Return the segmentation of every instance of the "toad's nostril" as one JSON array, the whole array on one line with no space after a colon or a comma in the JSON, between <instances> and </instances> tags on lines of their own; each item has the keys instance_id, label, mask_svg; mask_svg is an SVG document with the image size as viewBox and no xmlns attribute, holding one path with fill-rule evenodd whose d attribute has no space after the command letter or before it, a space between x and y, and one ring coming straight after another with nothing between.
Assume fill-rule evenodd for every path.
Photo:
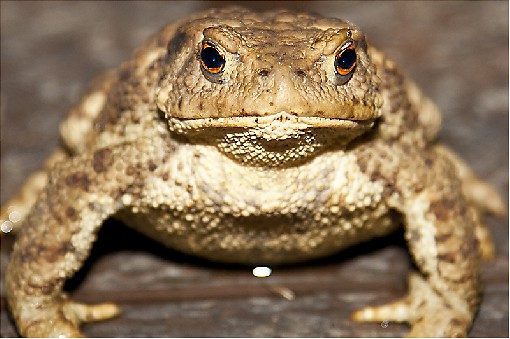
<instances>
[{"instance_id":1,"label":"toad's nostril","mask_svg":"<svg viewBox=\"0 0 510 339\"><path fill-rule=\"evenodd\" d=\"M303 71L304 70L298 69L296 70L295 71L295 75L297 75L299 77L303 77L307 74Z\"/></svg>"},{"instance_id":2,"label":"toad's nostril","mask_svg":"<svg viewBox=\"0 0 510 339\"><path fill-rule=\"evenodd\" d=\"M269 75L270 71L269 69L262 69L258 71L258 75L262 77L267 77Z\"/></svg>"}]
</instances>

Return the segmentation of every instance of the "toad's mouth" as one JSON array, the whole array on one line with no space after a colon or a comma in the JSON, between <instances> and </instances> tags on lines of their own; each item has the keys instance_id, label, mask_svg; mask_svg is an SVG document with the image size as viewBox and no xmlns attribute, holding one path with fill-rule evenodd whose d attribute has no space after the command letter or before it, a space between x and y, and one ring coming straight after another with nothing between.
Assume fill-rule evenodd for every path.
<instances>
[{"instance_id":1,"label":"toad's mouth","mask_svg":"<svg viewBox=\"0 0 510 339\"><path fill-rule=\"evenodd\" d=\"M340 118L330 118L307 116L299 116L291 112L281 111L281 112L269 115L261 116L253 116L249 115L223 118L221 117L188 119L169 117L169 124L172 130L177 131L189 131L194 129L215 128L255 128L262 131L270 129L274 132L276 130L303 130L313 128L335 128L347 130L366 130L373 126L374 119L364 120L352 120Z\"/></svg>"}]
</instances>

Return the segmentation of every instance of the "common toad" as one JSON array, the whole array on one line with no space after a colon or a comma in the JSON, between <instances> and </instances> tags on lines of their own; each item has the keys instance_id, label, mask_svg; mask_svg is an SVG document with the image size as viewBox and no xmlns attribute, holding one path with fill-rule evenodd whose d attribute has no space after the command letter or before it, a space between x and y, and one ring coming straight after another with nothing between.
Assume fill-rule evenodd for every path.
<instances>
[{"instance_id":1,"label":"common toad","mask_svg":"<svg viewBox=\"0 0 510 339\"><path fill-rule=\"evenodd\" d=\"M350 22L307 14L276 11L261 13L237 8L207 11L168 26L135 52L132 60L98 78L64 123L61 130L65 146L55 151L44 170L31 176L22 190L2 211L2 220L13 207L22 217L20 232L9 263L6 284L8 303L22 336L78 336L81 322L107 318L119 312L113 304L89 306L70 301L62 292L63 282L81 267L104 220L112 216L172 248L217 261L262 264L277 264L301 261L327 255L364 240L389 233L403 224L410 251L419 271L411 275L409 296L390 305L366 308L355 313L356 321L401 321L411 323L411 336L466 336L479 302L479 258L493 255L491 239L481 217L485 212L504 213L504 206L497 194L477 178L457 156L434 140L440 125L440 114L432 102L379 51L366 43L363 33Z\"/></svg>"}]
</instances>

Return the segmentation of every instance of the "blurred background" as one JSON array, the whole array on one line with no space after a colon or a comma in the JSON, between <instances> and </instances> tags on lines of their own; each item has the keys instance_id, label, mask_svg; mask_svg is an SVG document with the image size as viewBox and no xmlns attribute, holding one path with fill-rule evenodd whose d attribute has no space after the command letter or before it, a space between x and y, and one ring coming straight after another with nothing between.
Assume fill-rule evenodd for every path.
<instances>
[{"instance_id":1,"label":"blurred background","mask_svg":"<svg viewBox=\"0 0 510 339\"><path fill-rule=\"evenodd\" d=\"M377 1L349 2L322 1L306 2L197 2L193 1L153 2L59 2L1 1L1 55L0 128L1 156L0 199L3 204L19 187L28 174L40 167L45 158L58 143L58 124L93 76L128 59L131 51L165 24L207 8L236 4L263 11L279 7L316 12L353 21L366 33L369 42L380 48L420 85L442 110L444 119L440 139L461 155L481 177L493 184L508 202L508 1L381 2ZM332 337L355 336L403 336L407 326L395 324L356 324L349 320L349 313L361 306L387 302L406 293L406 274L412 266L400 232L356 247L348 251L315 263L276 269L270 278L254 279L250 268L215 265L174 253L113 222L107 222L85 267L67 286L74 298L88 302L117 301L125 311L118 319L84 326L87 336L103 337L116 336L207 336ZM497 245L497 259L484 267L485 296L471 333L473 337L508 337L508 219L488 219ZM6 312L2 287L0 336L5 337L17 335ZM2 237L1 267L3 272L13 240Z\"/></svg>"}]
</instances>

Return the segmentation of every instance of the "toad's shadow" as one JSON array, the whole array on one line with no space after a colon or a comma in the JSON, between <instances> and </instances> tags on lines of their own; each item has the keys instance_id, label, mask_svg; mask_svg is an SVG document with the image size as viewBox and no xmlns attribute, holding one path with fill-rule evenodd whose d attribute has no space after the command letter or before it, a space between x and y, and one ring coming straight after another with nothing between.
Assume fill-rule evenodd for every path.
<instances>
[{"instance_id":1,"label":"toad's shadow","mask_svg":"<svg viewBox=\"0 0 510 339\"><path fill-rule=\"evenodd\" d=\"M98 234L97 240L94 244L90 254L83 266L72 278L68 279L65 285L65 290L73 291L78 288L97 261L110 254L126 251L133 252L144 252L170 262L214 270L216 269L236 271L241 270L245 272L248 265L218 263L173 250L145 236L115 220L111 219L106 221ZM396 247L404 250L406 246L403 234L403 228L397 230L388 235L370 240L351 247L330 256L302 263L284 265L279 268L284 269L291 269L297 266L302 267L336 265L341 265L350 261L359 256L373 254L387 247Z\"/></svg>"}]
</instances>

